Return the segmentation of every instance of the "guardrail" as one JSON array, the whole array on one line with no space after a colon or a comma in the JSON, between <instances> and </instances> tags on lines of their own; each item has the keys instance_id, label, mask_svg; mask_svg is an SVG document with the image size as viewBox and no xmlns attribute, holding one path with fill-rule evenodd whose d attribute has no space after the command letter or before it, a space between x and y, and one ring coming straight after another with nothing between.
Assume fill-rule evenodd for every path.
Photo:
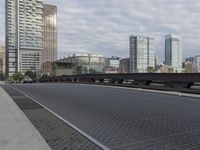
<instances>
[{"instance_id":1,"label":"guardrail","mask_svg":"<svg viewBox=\"0 0 200 150\"><path fill-rule=\"evenodd\" d=\"M118 86L130 87L139 88L143 88L161 90L177 91L184 92L200 94L200 82L200 73L195 73L191 74L181 73L174 74L166 73L161 74L155 73L139 73L137 74L92 74L78 75L62 76L52 77L40 78L40 82L64 82L79 83L96 84Z\"/></svg>"}]
</instances>

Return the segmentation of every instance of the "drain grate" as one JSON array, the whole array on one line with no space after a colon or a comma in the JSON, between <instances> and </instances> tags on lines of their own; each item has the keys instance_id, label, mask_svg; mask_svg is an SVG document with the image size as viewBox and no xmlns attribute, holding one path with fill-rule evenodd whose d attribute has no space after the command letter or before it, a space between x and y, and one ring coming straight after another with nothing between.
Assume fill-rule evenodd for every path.
<instances>
[{"instance_id":1,"label":"drain grate","mask_svg":"<svg viewBox=\"0 0 200 150\"><path fill-rule=\"evenodd\" d=\"M21 110L32 109L38 109L43 107L38 104L29 99L28 100L25 96L19 95L17 96L13 96L12 98L17 105L18 105Z\"/></svg>"}]
</instances>

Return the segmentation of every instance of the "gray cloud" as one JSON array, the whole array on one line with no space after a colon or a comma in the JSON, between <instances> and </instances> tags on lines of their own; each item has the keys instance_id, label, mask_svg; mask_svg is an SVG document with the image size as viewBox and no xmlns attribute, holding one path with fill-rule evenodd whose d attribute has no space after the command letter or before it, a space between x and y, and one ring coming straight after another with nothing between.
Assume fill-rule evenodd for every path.
<instances>
[{"instance_id":1,"label":"gray cloud","mask_svg":"<svg viewBox=\"0 0 200 150\"><path fill-rule=\"evenodd\" d=\"M129 35L134 34L142 34L156 38L156 53L163 61L164 55L164 35L171 33L175 33L181 36L183 40L184 57L200 54L200 41L199 43L200 35L200 19L199 21L200 13L199 9L200 7L200 1L196 0L152 0L94 0L44 0L44 2L54 4L58 6L58 24L59 58L72 53L81 53L85 52L102 54L106 56L117 55L124 57L128 57ZM4 20L4 2L0 1L0 19ZM4 35L4 22L0 26L1 35ZM4 36L0 36L0 44L4 42Z\"/></svg>"}]
</instances>

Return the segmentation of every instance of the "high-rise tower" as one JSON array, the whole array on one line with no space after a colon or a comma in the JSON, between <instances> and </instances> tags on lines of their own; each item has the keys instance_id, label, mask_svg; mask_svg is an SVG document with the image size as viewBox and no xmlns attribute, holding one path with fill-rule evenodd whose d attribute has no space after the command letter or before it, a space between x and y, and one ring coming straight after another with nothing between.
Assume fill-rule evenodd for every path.
<instances>
[{"instance_id":1,"label":"high-rise tower","mask_svg":"<svg viewBox=\"0 0 200 150\"><path fill-rule=\"evenodd\" d=\"M18 72L24 73L29 70L39 70L41 65L41 56L43 48L43 1L41 0L6 0L6 14L6 68L6 72L7 76L11 76L13 73Z\"/></svg>"},{"instance_id":2,"label":"high-rise tower","mask_svg":"<svg viewBox=\"0 0 200 150\"><path fill-rule=\"evenodd\" d=\"M178 70L175 72L177 72L182 69L182 49L181 38L175 35L171 34L165 37L165 64L172 67L176 70Z\"/></svg>"},{"instance_id":3,"label":"high-rise tower","mask_svg":"<svg viewBox=\"0 0 200 150\"><path fill-rule=\"evenodd\" d=\"M147 73L148 71L148 67L155 67L155 45L154 43L155 39L153 38L142 36L130 36L130 51L129 68L129 73Z\"/></svg>"},{"instance_id":4,"label":"high-rise tower","mask_svg":"<svg viewBox=\"0 0 200 150\"><path fill-rule=\"evenodd\" d=\"M57 59L57 7L53 5L45 4L42 6L44 7L43 11L44 27L43 25L44 37L44 49L42 53L42 59L43 63L45 62L49 62L56 61Z\"/></svg>"},{"instance_id":5,"label":"high-rise tower","mask_svg":"<svg viewBox=\"0 0 200 150\"><path fill-rule=\"evenodd\" d=\"M57 60L57 7L53 5L45 4L43 6L43 19L44 24L43 28L44 34L43 32L44 40L44 48L42 52L42 72L48 74L51 69L52 65L52 61L53 62Z\"/></svg>"}]
</instances>

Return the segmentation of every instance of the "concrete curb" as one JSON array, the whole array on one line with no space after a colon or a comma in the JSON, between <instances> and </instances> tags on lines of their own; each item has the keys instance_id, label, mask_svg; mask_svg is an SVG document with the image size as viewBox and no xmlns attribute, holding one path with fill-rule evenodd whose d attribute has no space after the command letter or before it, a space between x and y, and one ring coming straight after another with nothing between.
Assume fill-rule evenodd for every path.
<instances>
[{"instance_id":1,"label":"concrete curb","mask_svg":"<svg viewBox=\"0 0 200 150\"><path fill-rule=\"evenodd\" d=\"M51 149L43 138L40 134L31 123L25 115L18 107L6 92L0 87L0 149L5 150L29 150L27 149L36 150L49 150Z\"/></svg>"}]
</instances>

